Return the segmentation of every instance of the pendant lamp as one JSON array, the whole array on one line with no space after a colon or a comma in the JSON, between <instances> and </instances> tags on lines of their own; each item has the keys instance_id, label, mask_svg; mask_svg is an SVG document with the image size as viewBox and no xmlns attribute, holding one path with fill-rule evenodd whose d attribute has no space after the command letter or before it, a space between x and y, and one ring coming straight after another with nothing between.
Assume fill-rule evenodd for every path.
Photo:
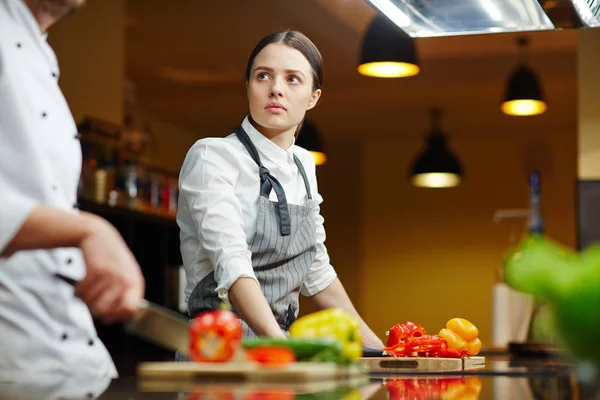
<instances>
[{"instance_id":1,"label":"pendant lamp","mask_svg":"<svg viewBox=\"0 0 600 400\"><path fill-rule=\"evenodd\" d=\"M541 86L535 72L530 68L521 60L520 65L512 73L509 79L505 92L505 97L501 107L502 112L508 115L519 116L528 116L542 114L547 110L547 106ZM527 46L528 42L527 38L522 37L517 40L518 49L522 49Z\"/></svg>"},{"instance_id":2,"label":"pendant lamp","mask_svg":"<svg viewBox=\"0 0 600 400\"><path fill-rule=\"evenodd\" d=\"M425 149L418 155L413 164L410 173L411 180L414 186L420 187L439 188L453 187L460 184L463 173L460 163L448 148L445 136L441 130L440 123L441 111L438 109L434 109L431 114L432 122L432 128L427 138Z\"/></svg>"},{"instance_id":3,"label":"pendant lamp","mask_svg":"<svg viewBox=\"0 0 600 400\"><path fill-rule=\"evenodd\" d=\"M305 120L296 139L295 144L307 150L312 154L317 166L324 164L327 160L327 158L324 147L323 141L320 134L313 124L310 120Z\"/></svg>"},{"instance_id":4,"label":"pendant lamp","mask_svg":"<svg viewBox=\"0 0 600 400\"><path fill-rule=\"evenodd\" d=\"M420 70L415 44L412 38L395 24L386 16L378 13L368 27L363 37L360 61L358 67L358 72L363 75L371 77L391 78L408 77L418 74Z\"/></svg>"}]
</instances>

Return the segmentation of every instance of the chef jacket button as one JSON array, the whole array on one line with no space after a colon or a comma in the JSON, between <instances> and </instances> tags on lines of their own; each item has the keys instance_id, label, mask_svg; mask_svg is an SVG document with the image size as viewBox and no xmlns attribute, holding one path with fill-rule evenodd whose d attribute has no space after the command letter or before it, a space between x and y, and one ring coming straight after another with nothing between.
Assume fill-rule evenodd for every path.
<instances>
[{"instance_id":1,"label":"chef jacket button","mask_svg":"<svg viewBox=\"0 0 600 400\"><path fill-rule=\"evenodd\" d=\"M94 398L94 394L90 392L91 393L87 393L86 396L88 399L92 399Z\"/></svg>"},{"instance_id":2,"label":"chef jacket button","mask_svg":"<svg viewBox=\"0 0 600 400\"><path fill-rule=\"evenodd\" d=\"M22 46L23 45L19 42L16 43L17 48L21 48Z\"/></svg>"},{"instance_id":3,"label":"chef jacket button","mask_svg":"<svg viewBox=\"0 0 600 400\"><path fill-rule=\"evenodd\" d=\"M55 72L51 72L53 73L51 74L54 79L55 77L56 79L57 75Z\"/></svg>"},{"instance_id":4,"label":"chef jacket button","mask_svg":"<svg viewBox=\"0 0 600 400\"><path fill-rule=\"evenodd\" d=\"M92 339L91 338L88 342L89 347L90 346L93 346L94 344L94 340Z\"/></svg>"},{"instance_id":5,"label":"chef jacket button","mask_svg":"<svg viewBox=\"0 0 600 400\"><path fill-rule=\"evenodd\" d=\"M67 258L66 261L67 264L71 264L72 262L72 258Z\"/></svg>"},{"instance_id":6,"label":"chef jacket button","mask_svg":"<svg viewBox=\"0 0 600 400\"><path fill-rule=\"evenodd\" d=\"M61 339L62 341L66 341L68 337L67 333L63 333L61 337Z\"/></svg>"},{"instance_id":7,"label":"chef jacket button","mask_svg":"<svg viewBox=\"0 0 600 400\"><path fill-rule=\"evenodd\" d=\"M41 118L44 118L48 115L47 114L46 112L42 112L41 116L43 117Z\"/></svg>"}]
</instances>

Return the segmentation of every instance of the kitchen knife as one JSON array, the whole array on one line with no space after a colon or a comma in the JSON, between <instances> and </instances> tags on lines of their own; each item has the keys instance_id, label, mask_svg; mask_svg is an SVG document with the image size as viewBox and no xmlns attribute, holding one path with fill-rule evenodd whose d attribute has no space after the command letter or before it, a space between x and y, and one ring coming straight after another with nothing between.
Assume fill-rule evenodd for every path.
<instances>
[{"instance_id":1,"label":"kitchen knife","mask_svg":"<svg viewBox=\"0 0 600 400\"><path fill-rule=\"evenodd\" d=\"M176 351L183 355L188 355L189 320L178 313L144 299L142 299L139 310L129 319L125 321L124 326L126 332L137 336L145 340L168 350ZM78 281L60 274L55 274L55 277L73 286L78 283Z\"/></svg>"},{"instance_id":2,"label":"kitchen knife","mask_svg":"<svg viewBox=\"0 0 600 400\"><path fill-rule=\"evenodd\" d=\"M383 350L379 349L367 348L363 348L363 352L362 357L383 357Z\"/></svg>"}]
</instances>

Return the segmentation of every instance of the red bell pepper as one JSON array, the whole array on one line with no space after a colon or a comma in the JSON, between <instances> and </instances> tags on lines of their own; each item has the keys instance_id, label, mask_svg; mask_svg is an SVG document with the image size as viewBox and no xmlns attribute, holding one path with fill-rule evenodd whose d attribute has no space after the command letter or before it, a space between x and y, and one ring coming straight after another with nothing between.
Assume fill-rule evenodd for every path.
<instances>
[{"instance_id":1,"label":"red bell pepper","mask_svg":"<svg viewBox=\"0 0 600 400\"><path fill-rule=\"evenodd\" d=\"M209 311L202 313L193 319L190 325L189 346L189 351L190 357L193 361L218 362L223 362L229 360L240 347L243 333L243 329L240 321L236 314L225 307L218 310Z\"/></svg>"}]
</instances>

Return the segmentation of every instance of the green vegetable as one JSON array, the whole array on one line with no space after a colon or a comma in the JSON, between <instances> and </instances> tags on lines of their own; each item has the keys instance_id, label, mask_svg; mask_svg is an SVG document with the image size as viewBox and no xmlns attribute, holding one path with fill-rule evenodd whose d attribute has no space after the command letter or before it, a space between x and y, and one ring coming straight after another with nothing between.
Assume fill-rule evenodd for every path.
<instances>
[{"instance_id":1,"label":"green vegetable","mask_svg":"<svg viewBox=\"0 0 600 400\"><path fill-rule=\"evenodd\" d=\"M253 339L243 339L242 346L247 349L257 348L263 346L280 346L290 348L295 354L298 361L306 361L333 362L340 363L342 359L342 345L338 341L331 339L304 339L294 338L284 339L262 338L257 338Z\"/></svg>"},{"instance_id":2,"label":"green vegetable","mask_svg":"<svg viewBox=\"0 0 600 400\"><path fill-rule=\"evenodd\" d=\"M504 269L505 281L516 290L531 294L541 303L549 306L552 316L551 320L558 330L560 341L572 354L581 359L591 361L600 369L600 346L598 346L598 332L600 332L600 264L600 245L591 246L578 254L540 236L530 236L523 241L509 256L505 261Z\"/></svg>"}]
</instances>

